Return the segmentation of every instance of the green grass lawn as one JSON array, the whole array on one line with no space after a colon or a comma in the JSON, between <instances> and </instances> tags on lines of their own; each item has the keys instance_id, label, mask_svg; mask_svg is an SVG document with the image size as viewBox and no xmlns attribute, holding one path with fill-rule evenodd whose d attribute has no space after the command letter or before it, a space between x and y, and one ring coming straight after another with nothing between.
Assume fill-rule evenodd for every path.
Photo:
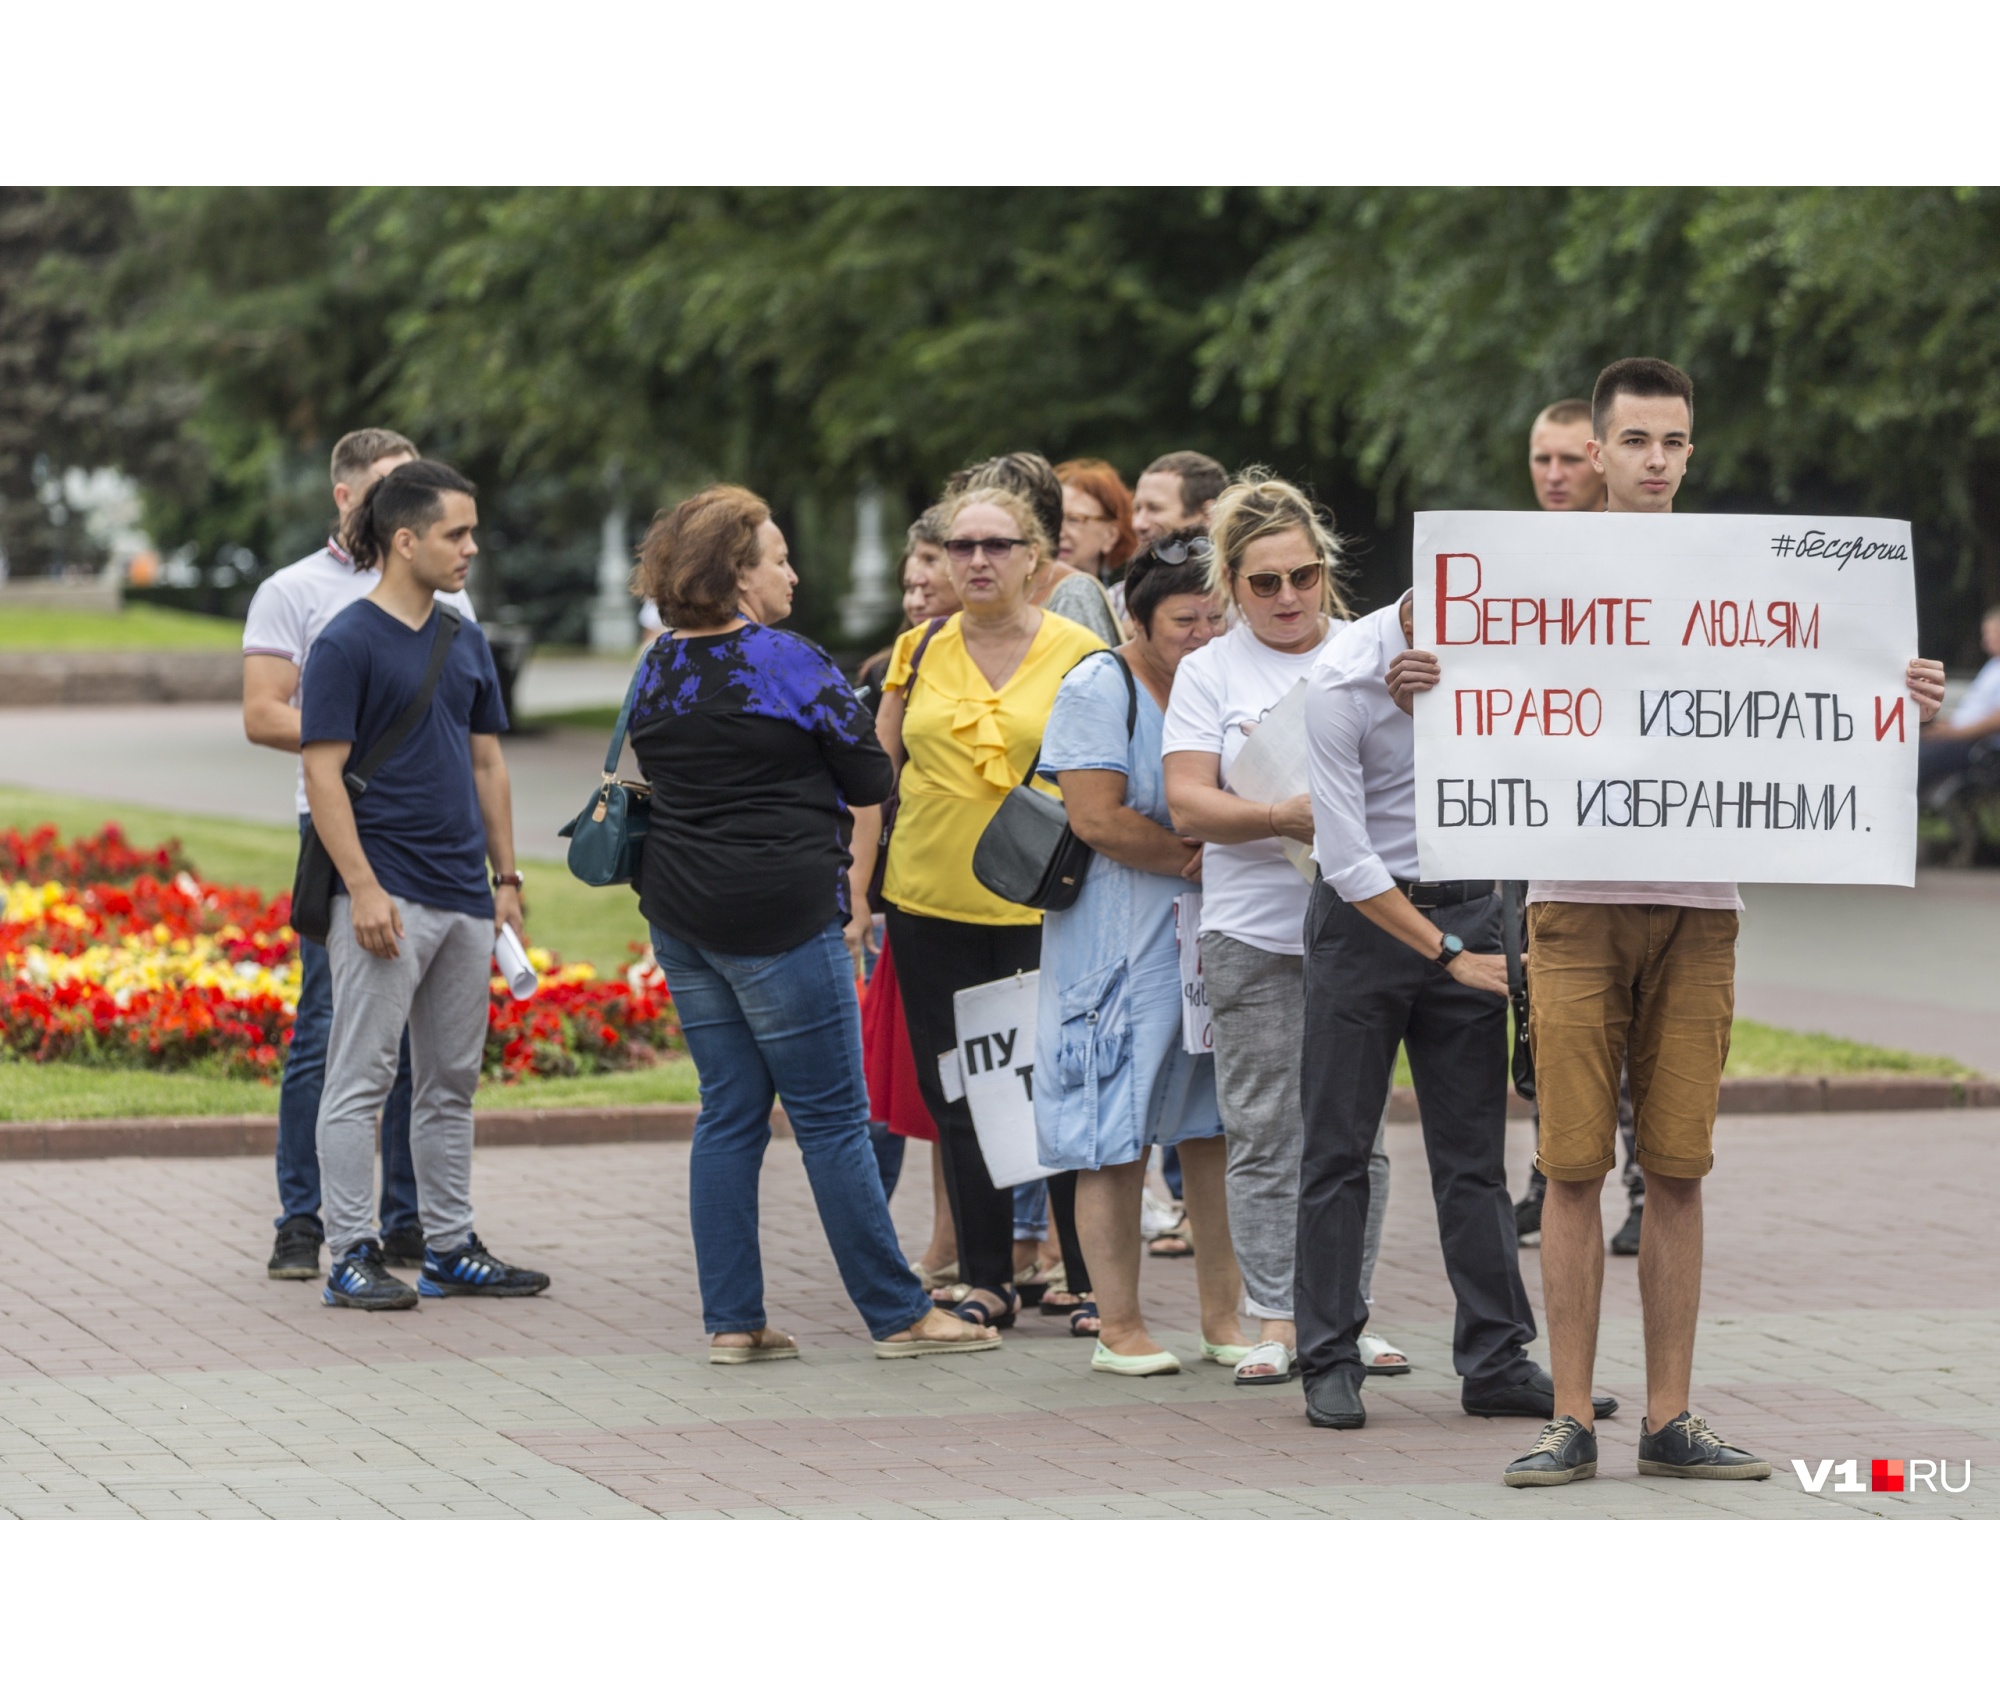
<instances>
[{"instance_id":1,"label":"green grass lawn","mask_svg":"<svg viewBox=\"0 0 2000 1707\"><path fill-rule=\"evenodd\" d=\"M182 1117L232 1115L276 1115L278 1087L225 1079L194 1071L163 1073L134 1069L101 1069L67 1063L0 1062L0 1122L141 1117ZM475 1099L480 1109L616 1106L698 1101L698 1083L691 1063L683 1059L643 1071L509 1085L483 1084Z\"/></svg>"},{"instance_id":2,"label":"green grass lawn","mask_svg":"<svg viewBox=\"0 0 2000 1707\"><path fill-rule=\"evenodd\" d=\"M241 622L135 603L115 613L10 605L0 629L0 652L123 651L238 651L243 643Z\"/></svg>"},{"instance_id":3,"label":"green grass lawn","mask_svg":"<svg viewBox=\"0 0 2000 1707\"><path fill-rule=\"evenodd\" d=\"M54 823L66 837L95 831L115 820L135 844L153 845L178 837L197 870L212 882L254 886L268 894L289 889L297 857L298 835L288 828L0 787L0 828ZM529 941L552 950L566 962L588 961L608 975L629 961L628 944L643 939L645 928L630 888L593 889L579 882L558 862L523 860Z\"/></svg>"}]
</instances>

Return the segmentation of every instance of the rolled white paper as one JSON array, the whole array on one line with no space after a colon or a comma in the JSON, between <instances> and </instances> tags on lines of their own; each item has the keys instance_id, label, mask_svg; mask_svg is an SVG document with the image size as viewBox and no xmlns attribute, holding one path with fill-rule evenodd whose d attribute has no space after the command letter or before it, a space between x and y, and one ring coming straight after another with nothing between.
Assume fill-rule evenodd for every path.
<instances>
[{"instance_id":1,"label":"rolled white paper","mask_svg":"<svg viewBox=\"0 0 2000 1707\"><path fill-rule=\"evenodd\" d=\"M495 939L494 959L513 997L518 1000L525 1000L533 996L538 988L538 978L513 927L509 924L502 926Z\"/></svg>"}]
</instances>

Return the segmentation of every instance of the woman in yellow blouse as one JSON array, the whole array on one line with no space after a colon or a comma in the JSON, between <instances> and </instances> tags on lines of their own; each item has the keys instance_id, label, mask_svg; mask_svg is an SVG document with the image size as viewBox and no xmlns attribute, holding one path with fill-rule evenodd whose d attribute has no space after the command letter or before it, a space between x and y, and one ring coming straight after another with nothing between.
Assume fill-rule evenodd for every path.
<instances>
[{"instance_id":1,"label":"woman in yellow blouse","mask_svg":"<svg viewBox=\"0 0 2000 1707\"><path fill-rule=\"evenodd\" d=\"M947 500L945 522L948 571L963 607L960 613L902 635L887 671L877 733L901 773L901 801L883 884L888 930L924 1099L936 1125L958 1239L961 1279L973 1288L958 1309L971 1320L1006 1325L1014 1318L1012 1192L992 1185L965 1102L945 1102L937 1057L956 1046L954 992L1039 967L1041 913L1004 901L973 878L974 847L1007 793L1027 777L1059 684L1070 668L1103 645L1089 630L1031 604L1028 588L1052 557L1053 545L1027 503L1013 491L978 487Z\"/></svg>"}]
</instances>

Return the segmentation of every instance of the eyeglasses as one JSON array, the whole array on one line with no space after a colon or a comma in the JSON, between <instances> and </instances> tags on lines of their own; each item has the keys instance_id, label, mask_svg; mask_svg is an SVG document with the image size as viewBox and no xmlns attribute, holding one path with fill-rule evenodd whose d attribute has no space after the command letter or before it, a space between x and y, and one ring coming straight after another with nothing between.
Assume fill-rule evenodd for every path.
<instances>
[{"instance_id":1,"label":"eyeglasses","mask_svg":"<svg viewBox=\"0 0 2000 1707\"><path fill-rule=\"evenodd\" d=\"M1017 538L955 538L944 541L944 549L953 561L963 564L970 564L983 552L994 563L1004 562L1017 550L1026 546L1028 541Z\"/></svg>"},{"instance_id":2,"label":"eyeglasses","mask_svg":"<svg viewBox=\"0 0 2000 1707\"><path fill-rule=\"evenodd\" d=\"M1064 522L1074 527L1079 527L1094 523L1108 523L1111 518L1100 514L1087 514L1065 511L1063 517Z\"/></svg>"},{"instance_id":3,"label":"eyeglasses","mask_svg":"<svg viewBox=\"0 0 2000 1707\"><path fill-rule=\"evenodd\" d=\"M1212 553L1212 541L1203 535L1187 539L1170 539L1162 541L1150 547L1150 554L1160 563L1172 566L1184 564L1192 557L1206 557Z\"/></svg>"},{"instance_id":4,"label":"eyeglasses","mask_svg":"<svg viewBox=\"0 0 2000 1707\"><path fill-rule=\"evenodd\" d=\"M1265 599L1277 596L1283 583L1288 581L1292 588L1300 592L1309 592L1319 584L1324 565L1318 562L1296 568L1284 574L1276 572L1262 572L1243 575L1242 579L1257 597Z\"/></svg>"}]
</instances>

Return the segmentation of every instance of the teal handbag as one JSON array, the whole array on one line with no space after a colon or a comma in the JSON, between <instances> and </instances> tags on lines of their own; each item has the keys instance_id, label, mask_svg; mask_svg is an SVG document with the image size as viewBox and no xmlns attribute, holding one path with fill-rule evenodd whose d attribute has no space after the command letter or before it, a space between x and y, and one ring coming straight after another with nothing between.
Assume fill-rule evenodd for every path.
<instances>
[{"instance_id":1,"label":"teal handbag","mask_svg":"<svg viewBox=\"0 0 2000 1707\"><path fill-rule=\"evenodd\" d=\"M612 734L601 780L582 812L556 833L570 841L566 863L573 875L594 888L625 884L638 888L650 815L650 786L621 779L616 775L639 682L636 670Z\"/></svg>"}]
</instances>

